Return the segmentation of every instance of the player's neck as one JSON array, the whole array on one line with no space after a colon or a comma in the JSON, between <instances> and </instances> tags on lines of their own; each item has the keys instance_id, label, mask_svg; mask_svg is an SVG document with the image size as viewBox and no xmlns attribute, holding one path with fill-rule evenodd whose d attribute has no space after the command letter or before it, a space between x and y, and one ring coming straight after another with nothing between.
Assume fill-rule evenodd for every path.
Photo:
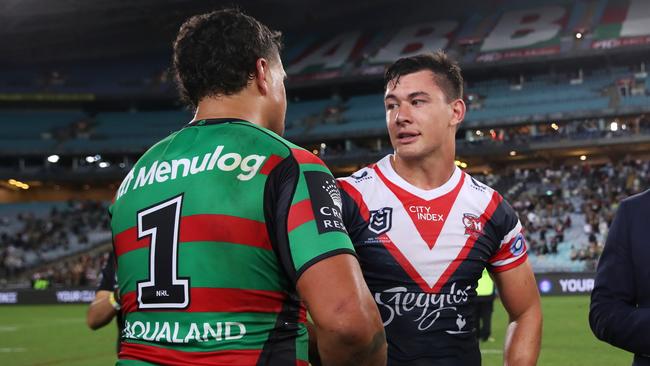
<instances>
[{"instance_id":1,"label":"player's neck","mask_svg":"<svg viewBox=\"0 0 650 366\"><path fill-rule=\"evenodd\" d=\"M259 105L247 97L239 95L229 96L207 97L199 101L193 120L227 118L240 119L265 127L262 123L262 110Z\"/></svg>"},{"instance_id":2,"label":"player's neck","mask_svg":"<svg viewBox=\"0 0 650 366\"><path fill-rule=\"evenodd\" d=\"M403 159L396 155L392 155L390 160L392 167L398 175L406 181L414 186L424 190L429 190L437 188L445 184L451 177L455 170L455 166L452 154L448 157L432 155L423 159Z\"/></svg>"}]
</instances>

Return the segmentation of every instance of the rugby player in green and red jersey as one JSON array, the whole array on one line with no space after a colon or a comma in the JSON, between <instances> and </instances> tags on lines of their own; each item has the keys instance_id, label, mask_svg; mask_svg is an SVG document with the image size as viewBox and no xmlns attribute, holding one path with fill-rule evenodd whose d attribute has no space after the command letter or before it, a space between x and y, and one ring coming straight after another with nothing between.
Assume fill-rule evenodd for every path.
<instances>
[{"instance_id":1,"label":"rugby player in green and red jersey","mask_svg":"<svg viewBox=\"0 0 650 366\"><path fill-rule=\"evenodd\" d=\"M312 360L325 365L383 365L386 361L386 342L379 313L362 276L355 253L342 222L340 193L330 172L317 157L283 139L286 99L284 83L286 76L279 55L280 35L238 10L223 10L189 18L182 26L174 45L174 69L182 96L196 109L195 118L188 125L154 145L143 155L123 181L110 210L124 327L118 365L308 365L308 337L305 315L307 309L314 322L320 360Z\"/></svg>"}]
</instances>

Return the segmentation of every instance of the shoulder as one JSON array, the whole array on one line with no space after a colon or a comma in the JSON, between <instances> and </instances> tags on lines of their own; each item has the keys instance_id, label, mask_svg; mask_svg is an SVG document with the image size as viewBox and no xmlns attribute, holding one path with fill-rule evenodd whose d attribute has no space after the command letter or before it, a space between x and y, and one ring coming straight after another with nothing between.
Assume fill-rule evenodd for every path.
<instances>
[{"instance_id":1,"label":"shoulder","mask_svg":"<svg viewBox=\"0 0 650 366\"><path fill-rule=\"evenodd\" d=\"M464 176L464 183L469 192L470 195L482 196L490 199L494 197L502 201L502 196L495 190L491 187L466 172L463 172Z\"/></svg>"},{"instance_id":2,"label":"shoulder","mask_svg":"<svg viewBox=\"0 0 650 366\"><path fill-rule=\"evenodd\" d=\"M374 163L373 165L365 167L351 174L350 176L338 178L337 181L340 187L347 192L362 191L366 188L373 185L376 181L377 177L376 172L373 167Z\"/></svg>"},{"instance_id":3,"label":"shoulder","mask_svg":"<svg viewBox=\"0 0 650 366\"><path fill-rule=\"evenodd\" d=\"M619 209L626 213L635 214L646 214L650 213L650 190L646 190L646 191L632 196L622 200L620 204Z\"/></svg>"},{"instance_id":4,"label":"shoulder","mask_svg":"<svg viewBox=\"0 0 650 366\"><path fill-rule=\"evenodd\" d=\"M255 139L257 144L263 145L266 150L270 150L275 154L285 157L291 155L291 150L298 147L272 131L248 122L232 122L230 125L247 134L249 134Z\"/></svg>"}]
</instances>

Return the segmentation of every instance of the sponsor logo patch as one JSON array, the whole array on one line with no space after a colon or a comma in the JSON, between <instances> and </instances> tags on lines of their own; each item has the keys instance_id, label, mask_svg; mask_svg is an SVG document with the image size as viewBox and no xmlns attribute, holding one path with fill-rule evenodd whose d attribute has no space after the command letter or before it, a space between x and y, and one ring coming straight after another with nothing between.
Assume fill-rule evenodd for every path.
<instances>
[{"instance_id":1,"label":"sponsor logo patch","mask_svg":"<svg viewBox=\"0 0 650 366\"><path fill-rule=\"evenodd\" d=\"M325 172L313 171L309 171L304 173L307 183L312 205L315 220L317 225L318 231L321 234L328 232L337 231L346 233L347 232L343 223L342 216L342 202L340 192L333 177Z\"/></svg>"},{"instance_id":2,"label":"sponsor logo patch","mask_svg":"<svg viewBox=\"0 0 650 366\"><path fill-rule=\"evenodd\" d=\"M370 218L368 228L369 230L378 235L382 234L390 230L392 226L392 213L393 209L390 207L385 207L378 210L370 211Z\"/></svg>"},{"instance_id":3,"label":"sponsor logo patch","mask_svg":"<svg viewBox=\"0 0 650 366\"><path fill-rule=\"evenodd\" d=\"M356 180L354 181L357 182L357 183L365 180L369 180L373 178L372 176L368 176L368 172L367 170L357 175L352 174L350 177Z\"/></svg>"},{"instance_id":4,"label":"sponsor logo patch","mask_svg":"<svg viewBox=\"0 0 650 366\"><path fill-rule=\"evenodd\" d=\"M522 233L519 233L510 248L510 251L514 257L521 255L524 252L525 248L525 242L524 237Z\"/></svg>"}]
</instances>

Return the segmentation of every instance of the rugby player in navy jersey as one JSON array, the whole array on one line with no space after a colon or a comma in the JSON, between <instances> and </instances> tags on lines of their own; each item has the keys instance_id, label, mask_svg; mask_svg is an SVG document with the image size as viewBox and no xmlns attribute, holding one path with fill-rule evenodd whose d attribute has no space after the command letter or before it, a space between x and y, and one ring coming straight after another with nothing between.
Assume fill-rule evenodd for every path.
<instances>
[{"instance_id":1,"label":"rugby player in navy jersey","mask_svg":"<svg viewBox=\"0 0 650 366\"><path fill-rule=\"evenodd\" d=\"M481 364L474 311L477 282L484 268L488 269L497 286L500 297L510 319L505 339L504 365L535 365L539 354L542 324L540 300L532 270L528 262L522 227L515 212L500 194L455 166L455 133L465 115L466 107L462 98L463 80L458 65L441 52L399 59L386 70L384 100L387 126L394 153L340 181L343 197L344 221L359 256L364 276L382 315L388 342L388 366L450 365L472 366Z\"/></svg>"}]
</instances>

